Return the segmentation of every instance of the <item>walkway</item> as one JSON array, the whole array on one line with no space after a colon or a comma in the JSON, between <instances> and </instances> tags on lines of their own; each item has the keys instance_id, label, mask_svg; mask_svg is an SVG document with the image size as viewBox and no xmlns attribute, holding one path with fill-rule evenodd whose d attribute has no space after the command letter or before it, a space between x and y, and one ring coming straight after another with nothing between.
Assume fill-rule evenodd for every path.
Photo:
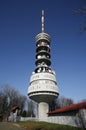
<instances>
[{"instance_id":1,"label":"walkway","mask_svg":"<svg viewBox=\"0 0 86 130\"><path fill-rule=\"evenodd\" d=\"M19 126L19 125L7 122L0 122L0 130L25 130Z\"/></svg>"}]
</instances>

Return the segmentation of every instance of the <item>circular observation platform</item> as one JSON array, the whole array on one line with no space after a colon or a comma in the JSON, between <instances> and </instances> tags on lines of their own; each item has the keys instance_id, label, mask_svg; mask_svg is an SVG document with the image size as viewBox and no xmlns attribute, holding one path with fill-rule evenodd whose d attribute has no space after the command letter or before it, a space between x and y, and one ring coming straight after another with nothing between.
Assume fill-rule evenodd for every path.
<instances>
[{"instance_id":1,"label":"circular observation platform","mask_svg":"<svg viewBox=\"0 0 86 130\"><path fill-rule=\"evenodd\" d=\"M51 64L51 63L50 59L49 59L45 57L39 59L37 59L35 63L36 67L39 63L41 64L43 62L47 64L49 67Z\"/></svg>"},{"instance_id":2,"label":"circular observation platform","mask_svg":"<svg viewBox=\"0 0 86 130\"><path fill-rule=\"evenodd\" d=\"M40 33L37 35L36 36L36 43L38 43L38 42L43 40L48 41L49 44L50 42L50 36L46 33L42 33L44 32Z\"/></svg>"},{"instance_id":3,"label":"circular observation platform","mask_svg":"<svg viewBox=\"0 0 86 130\"><path fill-rule=\"evenodd\" d=\"M36 53L36 59L41 58L41 56L45 55L46 56L49 58L51 58L50 53L49 53L44 50L39 51L41 52Z\"/></svg>"},{"instance_id":4,"label":"circular observation platform","mask_svg":"<svg viewBox=\"0 0 86 130\"><path fill-rule=\"evenodd\" d=\"M37 46L36 53L44 51L48 53L50 53L50 47L49 47L45 45L46 46L43 45L38 47Z\"/></svg>"},{"instance_id":5,"label":"circular observation platform","mask_svg":"<svg viewBox=\"0 0 86 130\"><path fill-rule=\"evenodd\" d=\"M36 73L32 75L30 81L30 85L28 89L28 94L29 98L30 98L35 101L39 103L40 102L46 102L48 103L55 99L59 94L58 89L57 83L56 82L56 78L54 74L48 73Z\"/></svg>"}]
</instances>

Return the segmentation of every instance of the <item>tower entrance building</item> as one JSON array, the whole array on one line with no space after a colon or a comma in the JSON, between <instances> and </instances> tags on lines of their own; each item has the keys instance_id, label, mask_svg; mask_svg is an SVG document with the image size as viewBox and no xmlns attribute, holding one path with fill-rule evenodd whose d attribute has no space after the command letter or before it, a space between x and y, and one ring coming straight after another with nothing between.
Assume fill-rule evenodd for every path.
<instances>
[{"instance_id":1,"label":"tower entrance building","mask_svg":"<svg viewBox=\"0 0 86 130\"><path fill-rule=\"evenodd\" d=\"M28 94L29 98L37 102L38 104L38 116L39 120L45 121L47 118L47 114L49 110L49 105L47 105L51 102L59 95L58 88L56 80L55 70L54 72L51 67L50 68L51 62L50 57L51 59L50 50L50 36L46 33L44 31L44 11L42 11L42 32L37 35L36 36L36 59L35 63L36 67L34 71L34 73L32 73L30 80L30 85L28 89Z\"/></svg>"}]
</instances>

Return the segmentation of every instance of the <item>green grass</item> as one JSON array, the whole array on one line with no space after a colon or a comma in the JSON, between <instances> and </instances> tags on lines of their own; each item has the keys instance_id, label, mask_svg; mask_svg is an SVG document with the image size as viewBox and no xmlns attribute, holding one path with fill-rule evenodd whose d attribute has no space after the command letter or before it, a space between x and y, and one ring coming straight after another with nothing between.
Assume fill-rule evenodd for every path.
<instances>
[{"instance_id":1,"label":"green grass","mask_svg":"<svg viewBox=\"0 0 86 130\"><path fill-rule=\"evenodd\" d=\"M20 122L16 123L18 124L22 127L26 129L24 130L83 130L83 129L75 127L64 125L55 124L51 123L43 122L39 122L29 121L27 122Z\"/></svg>"}]
</instances>

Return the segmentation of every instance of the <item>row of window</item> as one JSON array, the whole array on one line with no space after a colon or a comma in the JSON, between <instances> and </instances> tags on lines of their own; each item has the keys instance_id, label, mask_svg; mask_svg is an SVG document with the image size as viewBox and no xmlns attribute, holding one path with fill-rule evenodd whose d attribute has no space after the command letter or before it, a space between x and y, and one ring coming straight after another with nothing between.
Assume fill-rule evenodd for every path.
<instances>
[{"instance_id":1,"label":"row of window","mask_svg":"<svg viewBox=\"0 0 86 130\"><path fill-rule=\"evenodd\" d=\"M39 73L43 72L47 73L45 72L50 73L55 75L55 71L52 70L52 69L45 66L43 67L39 67L38 70L37 68L33 74L35 73Z\"/></svg>"},{"instance_id":2,"label":"row of window","mask_svg":"<svg viewBox=\"0 0 86 130\"><path fill-rule=\"evenodd\" d=\"M43 50L49 53L50 52L50 48L46 46L42 46L41 48L41 46L37 48L36 51L37 52L39 52Z\"/></svg>"},{"instance_id":3,"label":"row of window","mask_svg":"<svg viewBox=\"0 0 86 130\"><path fill-rule=\"evenodd\" d=\"M38 80L33 82L32 81L31 85L41 84L45 84L56 85L56 82L55 82L48 80Z\"/></svg>"},{"instance_id":4,"label":"row of window","mask_svg":"<svg viewBox=\"0 0 86 130\"><path fill-rule=\"evenodd\" d=\"M36 45L39 46L48 46L49 48L49 43L45 42L41 42L41 41Z\"/></svg>"},{"instance_id":5,"label":"row of window","mask_svg":"<svg viewBox=\"0 0 86 130\"><path fill-rule=\"evenodd\" d=\"M37 59L45 58L48 58L49 60L49 55L39 55L38 54Z\"/></svg>"},{"instance_id":6,"label":"row of window","mask_svg":"<svg viewBox=\"0 0 86 130\"><path fill-rule=\"evenodd\" d=\"M30 91L32 91L41 90L41 88L43 92L43 90L40 84L38 85L31 85ZM44 87L46 88L46 89L54 91L57 91L57 87L52 85L50 85L52 86L48 85Z\"/></svg>"},{"instance_id":7,"label":"row of window","mask_svg":"<svg viewBox=\"0 0 86 130\"><path fill-rule=\"evenodd\" d=\"M31 82L32 81L40 79L48 79L54 81L56 81L56 79L55 75L48 73L43 73L35 74L35 71L31 78ZM51 71L55 72L53 71L55 70L52 70L50 67L49 69L51 69Z\"/></svg>"}]
</instances>

